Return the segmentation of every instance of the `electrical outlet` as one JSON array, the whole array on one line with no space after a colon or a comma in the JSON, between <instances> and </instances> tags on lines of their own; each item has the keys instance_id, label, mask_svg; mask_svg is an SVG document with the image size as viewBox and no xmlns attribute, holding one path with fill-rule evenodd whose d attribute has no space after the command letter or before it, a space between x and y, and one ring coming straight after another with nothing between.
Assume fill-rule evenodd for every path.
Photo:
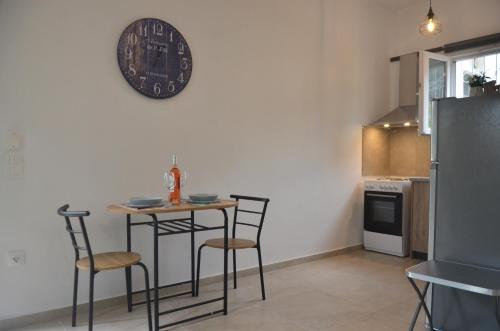
<instances>
[{"instance_id":1,"label":"electrical outlet","mask_svg":"<svg viewBox=\"0 0 500 331\"><path fill-rule=\"evenodd\" d=\"M11 266L24 265L25 263L25 251L23 250L12 250L7 253L7 255L8 265Z\"/></svg>"}]
</instances>

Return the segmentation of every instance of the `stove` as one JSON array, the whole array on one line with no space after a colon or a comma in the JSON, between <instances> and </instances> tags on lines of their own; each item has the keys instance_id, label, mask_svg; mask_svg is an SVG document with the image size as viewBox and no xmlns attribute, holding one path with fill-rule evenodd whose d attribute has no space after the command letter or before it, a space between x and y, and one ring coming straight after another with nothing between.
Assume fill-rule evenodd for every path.
<instances>
[{"instance_id":1,"label":"stove","mask_svg":"<svg viewBox=\"0 0 500 331\"><path fill-rule=\"evenodd\" d=\"M365 249L400 256L407 256L409 252L410 207L410 193L411 183L408 178L398 177L383 177L364 181L364 243Z\"/></svg>"}]
</instances>

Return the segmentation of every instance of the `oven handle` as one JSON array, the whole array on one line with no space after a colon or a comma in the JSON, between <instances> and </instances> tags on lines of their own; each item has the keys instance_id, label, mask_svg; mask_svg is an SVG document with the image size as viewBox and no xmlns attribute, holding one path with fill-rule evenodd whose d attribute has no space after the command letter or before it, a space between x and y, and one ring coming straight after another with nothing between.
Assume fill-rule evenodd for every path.
<instances>
[{"instance_id":1,"label":"oven handle","mask_svg":"<svg viewBox=\"0 0 500 331\"><path fill-rule=\"evenodd\" d=\"M388 198L392 198L397 199L397 196L393 195L388 195L376 194L368 193L365 195L372 197L377 197Z\"/></svg>"}]
</instances>

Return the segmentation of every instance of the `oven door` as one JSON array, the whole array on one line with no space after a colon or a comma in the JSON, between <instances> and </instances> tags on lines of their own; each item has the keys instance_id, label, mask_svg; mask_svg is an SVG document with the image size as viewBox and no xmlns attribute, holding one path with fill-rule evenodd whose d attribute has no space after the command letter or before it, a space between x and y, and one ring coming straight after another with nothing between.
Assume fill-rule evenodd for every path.
<instances>
[{"instance_id":1,"label":"oven door","mask_svg":"<svg viewBox=\"0 0 500 331\"><path fill-rule=\"evenodd\" d=\"M402 206L403 194L399 193L371 191L365 191L364 200L364 229L367 231L393 235L402 236Z\"/></svg>"}]
</instances>

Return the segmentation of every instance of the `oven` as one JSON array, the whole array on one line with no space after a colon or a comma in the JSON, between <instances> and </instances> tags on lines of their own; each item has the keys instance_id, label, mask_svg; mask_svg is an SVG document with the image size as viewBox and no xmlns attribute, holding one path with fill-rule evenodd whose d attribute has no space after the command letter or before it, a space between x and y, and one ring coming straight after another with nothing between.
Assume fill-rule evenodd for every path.
<instances>
[{"instance_id":1,"label":"oven","mask_svg":"<svg viewBox=\"0 0 500 331\"><path fill-rule=\"evenodd\" d=\"M410 191L411 185L409 180L379 179L375 180L366 181L364 187L364 231L363 233L365 249L400 256L407 256L409 252L409 225L410 221L409 216L410 212L409 203Z\"/></svg>"},{"instance_id":2,"label":"oven","mask_svg":"<svg viewBox=\"0 0 500 331\"><path fill-rule=\"evenodd\" d=\"M368 231L399 236L402 236L403 210L403 194L399 193L391 192L365 191L364 198L364 229Z\"/></svg>"}]
</instances>

